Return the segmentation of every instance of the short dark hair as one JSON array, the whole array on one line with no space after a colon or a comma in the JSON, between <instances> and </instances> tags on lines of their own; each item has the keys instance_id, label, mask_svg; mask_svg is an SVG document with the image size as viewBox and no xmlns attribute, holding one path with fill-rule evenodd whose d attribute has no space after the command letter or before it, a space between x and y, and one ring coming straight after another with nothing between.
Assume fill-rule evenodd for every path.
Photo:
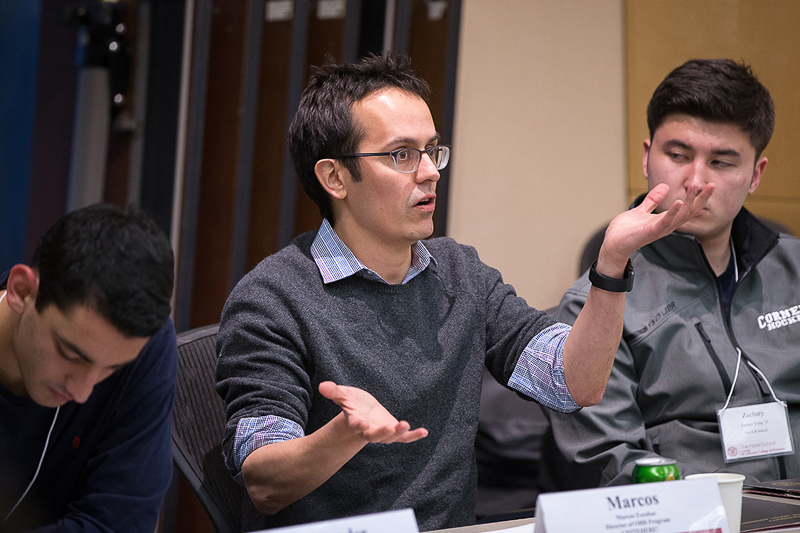
<instances>
[{"instance_id":1,"label":"short dark hair","mask_svg":"<svg viewBox=\"0 0 800 533\"><path fill-rule=\"evenodd\" d=\"M174 272L173 253L169 242L156 223L135 206L126 210L106 204L95 204L71 212L61 218L43 235L35 251L31 266L39 272L39 282L36 304L37 311L42 312L49 304L55 304L62 312L67 312L76 304L87 305L99 313L123 334L132 337L147 337L156 333L169 318Z\"/></svg>"},{"instance_id":2,"label":"short dark hair","mask_svg":"<svg viewBox=\"0 0 800 533\"><path fill-rule=\"evenodd\" d=\"M419 97L429 104L430 89L428 84L414 74L408 56L390 54L385 56L369 55L353 63L338 64L329 59L326 64L313 70L289 129L289 147L295 168L306 193L318 206L323 217L332 219L331 198L316 178L314 167L319 160L357 151L358 145L366 133L357 128L352 119L352 105L374 92L386 88L396 88ZM354 158L344 158L343 163L357 182L361 179L358 160Z\"/></svg>"},{"instance_id":3,"label":"short dark hair","mask_svg":"<svg viewBox=\"0 0 800 533\"><path fill-rule=\"evenodd\" d=\"M672 71L655 90L647 109L647 119L651 140L667 116L676 113L683 113L712 122L737 124L748 135L758 158L769 142L774 129L774 105L769 92L758 80L749 65L728 59L692 59Z\"/></svg>"}]
</instances>

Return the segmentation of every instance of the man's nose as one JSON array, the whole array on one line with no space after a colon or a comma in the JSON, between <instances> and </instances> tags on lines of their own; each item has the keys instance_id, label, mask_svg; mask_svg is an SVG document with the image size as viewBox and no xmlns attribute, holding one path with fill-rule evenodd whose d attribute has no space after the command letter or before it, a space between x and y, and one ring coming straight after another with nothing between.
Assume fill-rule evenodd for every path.
<instances>
[{"instance_id":1,"label":"man's nose","mask_svg":"<svg viewBox=\"0 0 800 533\"><path fill-rule=\"evenodd\" d=\"M81 404L85 403L90 396L96 383L100 382L100 377L101 373L100 369L94 368L79 369L68 376L65 385L67 391L74 401Z\"/></svg>"},{"instance_id":2,"label":"man's nose","mask_svg":"<svg viewBox=\"0 0 800 533\"><path fill-rule=\"evenodd\" d=\"M421 155L420 162L417 171L417 181L438 181L440 174L430 155L426 152Z\"/></svg>"},{"instance_id":3,"label":"man's nose","mask_svg":"<svg viewBox=\"0 0 800 533\"><path fill-rule=\"evenodd\" d=\"M685 178L684 185L686 190L703 188L708 182L708 168L702 161L698 160L688 167L688 173Z\"/></svg>"}]
</instances>

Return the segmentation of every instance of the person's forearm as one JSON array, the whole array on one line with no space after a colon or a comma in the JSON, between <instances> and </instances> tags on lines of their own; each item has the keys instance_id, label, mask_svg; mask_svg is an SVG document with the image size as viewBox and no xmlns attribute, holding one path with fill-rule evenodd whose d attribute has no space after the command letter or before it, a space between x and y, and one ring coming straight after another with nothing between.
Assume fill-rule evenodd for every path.
<instances>
[{"instance_id":1,"label":"person's forearm","mask_svg":"<svg viewBox=\"0 0 800 533\"><path fill-rule=\"evenodd\" d=\"M616 351L619 346L622 332L625 301L625 293L605 291L591 286L585 305L578 316L564 345L564 370L566 384L576 403L581 406L587 406L599 403L603 396L612 368ZM602 258L597 263L597 271L609 277L622 278L628 258L620 265L620 259L614 261Z\"/></svg>"},{"instance_id":2,"label":"person's forearm","mask_svg":"<svg viewBox=\"0 0 800 533\"><path fill-rule=\"evenodd\" d=\"M566 384L577 404L584 406L596 404L601 400L613 365L615 351L621 338L623 324L625 293L609 292L592 286L584 307L577 318L564 346L564 368ZM666 209L657 214L653 213L669 191L669 187L662 182L653 188L639 205L614 217L607 228L596 266L598 273L611 278L622 278L629 256L638 249L670 233L701 212L714 190L714 183L707 183L701 188L693 187L688 190L683 198L675 201Z\"/></svg>"},{"instance_id":3,"label":"person's forearm","mask_svg":"<svg viewBox=\"0 0 800 533\"><path fill-rule=\"evenodd\" d=\"M246 458L242 466L242 474L249 496L258 510L265 514L271 515L303 497L324 483L365 446L366 441L349 428L344 415L340 413L326 425L309 435L296 439L270 444L257 449Z\"/></svg>"}]
</instances>

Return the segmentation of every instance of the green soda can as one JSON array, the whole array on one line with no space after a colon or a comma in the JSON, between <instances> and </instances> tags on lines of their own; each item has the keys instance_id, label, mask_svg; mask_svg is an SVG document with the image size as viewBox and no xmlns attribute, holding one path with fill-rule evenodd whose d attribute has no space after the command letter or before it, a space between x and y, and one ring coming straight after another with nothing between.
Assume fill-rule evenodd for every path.
<instances>
[{"instance_id":1,"label":"green soda can","mask_svg":"<svg viewBox=\"0 0 800 533\"><path fill-rule=\"evenodd\" d=\"M674 459L658 458L651 457L636 460L634 469L632 475L632 483L643 483L664 481L681 480L681 474Z\"/></svg>"}]
</instances>

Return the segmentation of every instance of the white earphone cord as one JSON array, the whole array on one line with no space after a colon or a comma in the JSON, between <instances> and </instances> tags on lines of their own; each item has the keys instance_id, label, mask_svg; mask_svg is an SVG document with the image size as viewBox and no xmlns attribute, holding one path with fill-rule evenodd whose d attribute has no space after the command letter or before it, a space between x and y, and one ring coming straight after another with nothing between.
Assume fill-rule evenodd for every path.
<instances>
[{"instance_id":1,"label":"white earphone cord","mask_svg":"<svg viewBox=\"0 0 800 533\"><path fill-rule=\"evenodd\" d=\"M57 407L47 435L43 450L38 463L34 476L21 496L14 506L6 516L3 522L6 522L27 495L36 479L37 478L42 465L52 432L60 410L60 406ZM5 292L0 298L0 303L5 298L6 294Z\"/></svg>"},{"instance_id":2,"label":"white earphone cord","mask_svg":"<svg viewBox=\"0 0 800 533\"><path fill-rule=\"evenodd\" d=\"M20 498L5 518L4 523L10 517L28 493L38 476L49 442L60 409L60 405L56 410L49 430L47 436L42 453L40 457L38 465L33 477L24 492Z\"/></svg>"}]
</instances>

